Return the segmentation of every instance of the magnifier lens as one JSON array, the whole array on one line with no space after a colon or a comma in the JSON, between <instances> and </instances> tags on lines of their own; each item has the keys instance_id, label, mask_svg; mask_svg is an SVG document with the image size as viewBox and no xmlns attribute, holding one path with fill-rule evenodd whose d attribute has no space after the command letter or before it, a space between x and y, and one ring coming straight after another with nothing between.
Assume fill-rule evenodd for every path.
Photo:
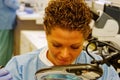
<instances>
[{"instance_id":1,"label":"magnifier lens","mask_svg":"<svg viewBox=\"0 0 120 80\"><path fill-rule=\"evenodd\" d=\"M70 74L60 74L56 73L54 74L49 74L43 75L42 77L38 77L40 78L36 80L83 80L83 79L74 75Z\"/></svg>"},{"instance_id":2,"label":"magnifier lens","mask_svg":"<svg viewBox=\"0 0 120 80\"><path fill-rule=\"evenodd\" d=\"M95 80L101 77L102 73L103 73L102 68L99 67L95 65L85 64L79 64L81 65L77 64L79 65L74 65L60 66L54 66L51 68L46 68L38 70L35 74L36 78L36 80Z\"/></svg>"}]
</instances>

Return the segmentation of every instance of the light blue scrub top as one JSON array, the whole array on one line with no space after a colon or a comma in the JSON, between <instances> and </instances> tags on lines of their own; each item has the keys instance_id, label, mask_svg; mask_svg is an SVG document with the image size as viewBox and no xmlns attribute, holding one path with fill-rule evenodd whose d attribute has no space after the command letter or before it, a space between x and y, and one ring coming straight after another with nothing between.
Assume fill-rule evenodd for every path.
<instances>
[{"instance_id":1,"label":"light blue scrub top","mask_svg":"<svg viewBox=\"0 0 120 80\"><path fill-rule=\"evenodd\" d=\"M0 0L0 30L10 30L14 28L15 26L12 25L15 23L16 14L16 10L19 9L20 4L19 1L20 0Z\"/></svg>"},{"instance_id":2,"label":"light blue scrub top","mask_svg":"<svg viewBox=\"0 0 120 80\"><path fill-rule=\"evenodd\" d=\"M12 74L13 78L13 80L35 80L35 72L42 68L47 68L48 66L43 63L39 58L39 53L44 49L42 49L29 53L18 56L13 57L8 63L5 68L7 70ZM103 65L102 66L104 72L103 75L99 80L120 80L120 79L117 73L113 67L111 66L109 67L105 64ZM84 52L86 51L82 51L82 52L78 58L77 58L75 63L90 63L91 59L92 60L87 54L87 53ZM98 59L97 56L96 58Z\"/></svg>"}]
</instances>

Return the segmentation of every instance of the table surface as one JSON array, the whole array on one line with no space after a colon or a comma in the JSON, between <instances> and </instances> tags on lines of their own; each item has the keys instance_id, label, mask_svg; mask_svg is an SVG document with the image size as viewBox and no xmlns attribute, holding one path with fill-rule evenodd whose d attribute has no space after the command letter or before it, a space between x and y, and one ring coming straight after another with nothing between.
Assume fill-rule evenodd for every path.
<instances>
[{"instance_id":1,"label":"table surface","mask_svg":"<svg viewBox=\"0 0 120 80\"><path fill-rule=\"evenodd\" d=\"M39 49L47 45L47 43L45 33L44 31L34 31L30 30L32 31L23 30L22 32L21 30L21 38L22 36L21 40L21 44L20 42L21 48L24 48L20 50L22 50L26 48L26 47L30 48L31 45L33 47L30 49L36 50L34 49ZM25 53L24 51L20 51L20 52ZM21 46L25 44L26 44L25 46ZM33 51L31 50L27 52ZM28 50L29 50L29 49L28 48Z\"/></svg>"}]
</instances>

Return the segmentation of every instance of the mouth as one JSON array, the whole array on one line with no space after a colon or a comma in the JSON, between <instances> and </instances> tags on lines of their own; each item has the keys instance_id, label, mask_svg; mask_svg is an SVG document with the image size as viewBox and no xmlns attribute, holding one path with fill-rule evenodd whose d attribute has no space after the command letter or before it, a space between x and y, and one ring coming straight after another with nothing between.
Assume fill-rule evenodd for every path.
<instances>
[{"instance_id":1,"label":"mouth","mask_svg":"<svg viewBox=\"0 0 120 80\"><path fill-rule=\"evenodd\" d=\"M58 59L57 62L59 65L66 65L70 64L70 62L69 64L70 60L60 59Z\"/></svg>"}]
</instances>

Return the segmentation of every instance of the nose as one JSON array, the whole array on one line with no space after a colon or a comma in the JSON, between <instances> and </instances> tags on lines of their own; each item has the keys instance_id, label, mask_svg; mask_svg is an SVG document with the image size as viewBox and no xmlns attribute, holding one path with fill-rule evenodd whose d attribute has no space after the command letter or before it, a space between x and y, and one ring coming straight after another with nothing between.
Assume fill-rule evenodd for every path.
<instances>
[{"instance_id":1,"label":"nose","mask_svg":"<svg viewBox=\"0 0 120 80\"><path fill-rule=\"evenodd\" d=\"M63 48L65 49L62 49L61 53L61 57L64 58L69 58L70 52L69 54L69 49L67 48Z\"/></svg>"}]
</instances>

